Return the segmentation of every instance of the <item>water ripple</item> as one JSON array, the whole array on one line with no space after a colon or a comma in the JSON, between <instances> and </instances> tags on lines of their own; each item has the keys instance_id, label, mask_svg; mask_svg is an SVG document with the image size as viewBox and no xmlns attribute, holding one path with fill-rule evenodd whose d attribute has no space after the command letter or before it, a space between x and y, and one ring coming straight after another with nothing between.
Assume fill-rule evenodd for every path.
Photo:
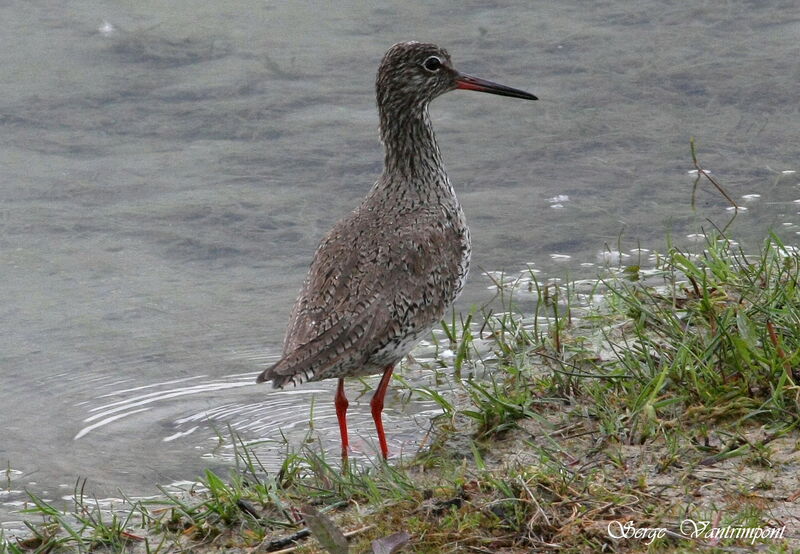
<instances>
[{"instance_id":1,"label":"water ripple","mask_svg":"<svg viewBox=\"0 0 800 554\"><path fill-rule=\"evenodd\" d=\"M145 384L137 384L134 379L110 382L98 378L94 386L100 389L91 400L76 403L88 412L73 440L80 440L90 434L113 428L116 433L123 433L132 429L153 428L163 443L188 440L207 452L204 456L231 462L235 455L233 444L227 440L227 429L231 429L248 444L259 446L257 452L265 466L279 464L287 445L298 445L313 440L320 443L325 450L338 455L339 431L333 400L336 381L332 380L305 385L295 389L279 390L254 384L257 370L213 378L205 374ZM385 403L384 421L391 450L396 453L414 449L426 432L431 415L439 412L438 407L431 402L411 399L391 388ZM351 402L348 418L351 442L357 454L374 455L376 438L368 400L377 381L377 375L361 384L358 380L348 381L347 388ZM426 378L421 370L407 370L405 377L414 379Z\"/></svg>"}]
</instances>

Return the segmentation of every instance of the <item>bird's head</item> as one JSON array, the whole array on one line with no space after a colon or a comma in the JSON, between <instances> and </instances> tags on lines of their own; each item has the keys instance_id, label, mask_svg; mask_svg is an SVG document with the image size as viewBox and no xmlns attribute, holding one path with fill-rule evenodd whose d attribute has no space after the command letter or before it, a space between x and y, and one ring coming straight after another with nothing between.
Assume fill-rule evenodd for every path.
<instances>
[{"instance_id":1,"label":"bird's head","mask_svg":"<svg viewBox=\"0 0 800 554\"><path fill-rule=\"evenodd\" d=\"M537 100L536 95L461 73L454 68L449 53L435 44L414 42L403 42L394 45L387 51L379 67L376 83L378 106L384 110L416 108L422 108L438 96L452 90L459 89L473 90L500 95L533 100Z\"/></svg>"}]
</instances>

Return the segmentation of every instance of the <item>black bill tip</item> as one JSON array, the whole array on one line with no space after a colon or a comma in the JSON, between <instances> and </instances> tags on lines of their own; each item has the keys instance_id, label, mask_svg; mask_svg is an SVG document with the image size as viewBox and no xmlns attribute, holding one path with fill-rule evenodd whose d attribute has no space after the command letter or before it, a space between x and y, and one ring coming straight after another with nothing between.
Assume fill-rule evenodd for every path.
<instances>
[{"instance_id":1,"label":"black bill tip","mask_svg":"<svg viewBox=\"0 0 800 554\"><path fill-rule=\"evenodd\" d=\"M538 97L530 93L487 80L464 74L459 74L456 79L456 89L472 90L504 96L532 100L538 100Z\"/></svg>"}]
</instances>

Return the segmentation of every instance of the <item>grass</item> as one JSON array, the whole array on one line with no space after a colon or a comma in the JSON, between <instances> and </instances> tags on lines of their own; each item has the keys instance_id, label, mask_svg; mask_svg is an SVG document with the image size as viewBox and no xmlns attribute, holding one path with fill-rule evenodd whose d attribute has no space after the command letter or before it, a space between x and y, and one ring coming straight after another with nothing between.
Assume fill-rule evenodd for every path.
<instances>
[{"instance_id":1,"label":"grass","mask_svg":"<svg viewBox=\"0 0 800 554\"><path fill-rule=\"evenodd\" d=\"M7 552L127 551L132 552L248 551L347 552L388 552L398 544L413 552L524 552L555 549L571 552L675 551L749 549L753 543L776 553L800 548L797 468L800 413L800 255L771 234L756 255L747 255L722 235L709 235L700 253L668 248L650 269L633 266L615 268L599 281L545 286L532 275L514 282L496 280L499 310L445 321L439 351L451 350L454 374L451 394L430 386L409 391L436 401L443 410L431 446L404 464L345 465L329 460L309 441L298 451L288 450L279 471L267 471L258 460L255 447L234 436L237 463L228 476L207 471L196 486L179 493L165 490L161 500L129 501L125 511L112 514L84 496L81 483L66 511L30 494L26 540L3 538ZM737 527L778 529L786 525L782 538L736 537ZM688 518L716 530L688 538ZM633 529L656 529L637 538L612 538Z\"/></svg>"}]
</instances>

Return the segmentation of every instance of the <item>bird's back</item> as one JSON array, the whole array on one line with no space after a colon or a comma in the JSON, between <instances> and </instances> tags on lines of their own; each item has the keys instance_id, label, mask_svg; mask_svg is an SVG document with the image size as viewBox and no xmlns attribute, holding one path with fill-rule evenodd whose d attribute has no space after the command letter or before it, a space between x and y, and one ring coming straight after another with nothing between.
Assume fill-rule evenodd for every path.
<instances>
[{"instance_id":1,"label":"bird's back","mask_svg":"<svg viewBox=\"0 0 800 554\"><path fill-rule=\"evenodd\" d=\"M445 313L464 285L468 268L470 249L469 235L460 206L452 194L427 202L403 203L380 190L380 181L361 206L334 226L318 247L305 282L293 309L284 344L282 359L262 374L260 380L272 380L277 388L290 381L296 384L307 381L376 373L401 359L413 346ZM450 194L453 189L445 182Z\"/></svg>"}]
</instances>

